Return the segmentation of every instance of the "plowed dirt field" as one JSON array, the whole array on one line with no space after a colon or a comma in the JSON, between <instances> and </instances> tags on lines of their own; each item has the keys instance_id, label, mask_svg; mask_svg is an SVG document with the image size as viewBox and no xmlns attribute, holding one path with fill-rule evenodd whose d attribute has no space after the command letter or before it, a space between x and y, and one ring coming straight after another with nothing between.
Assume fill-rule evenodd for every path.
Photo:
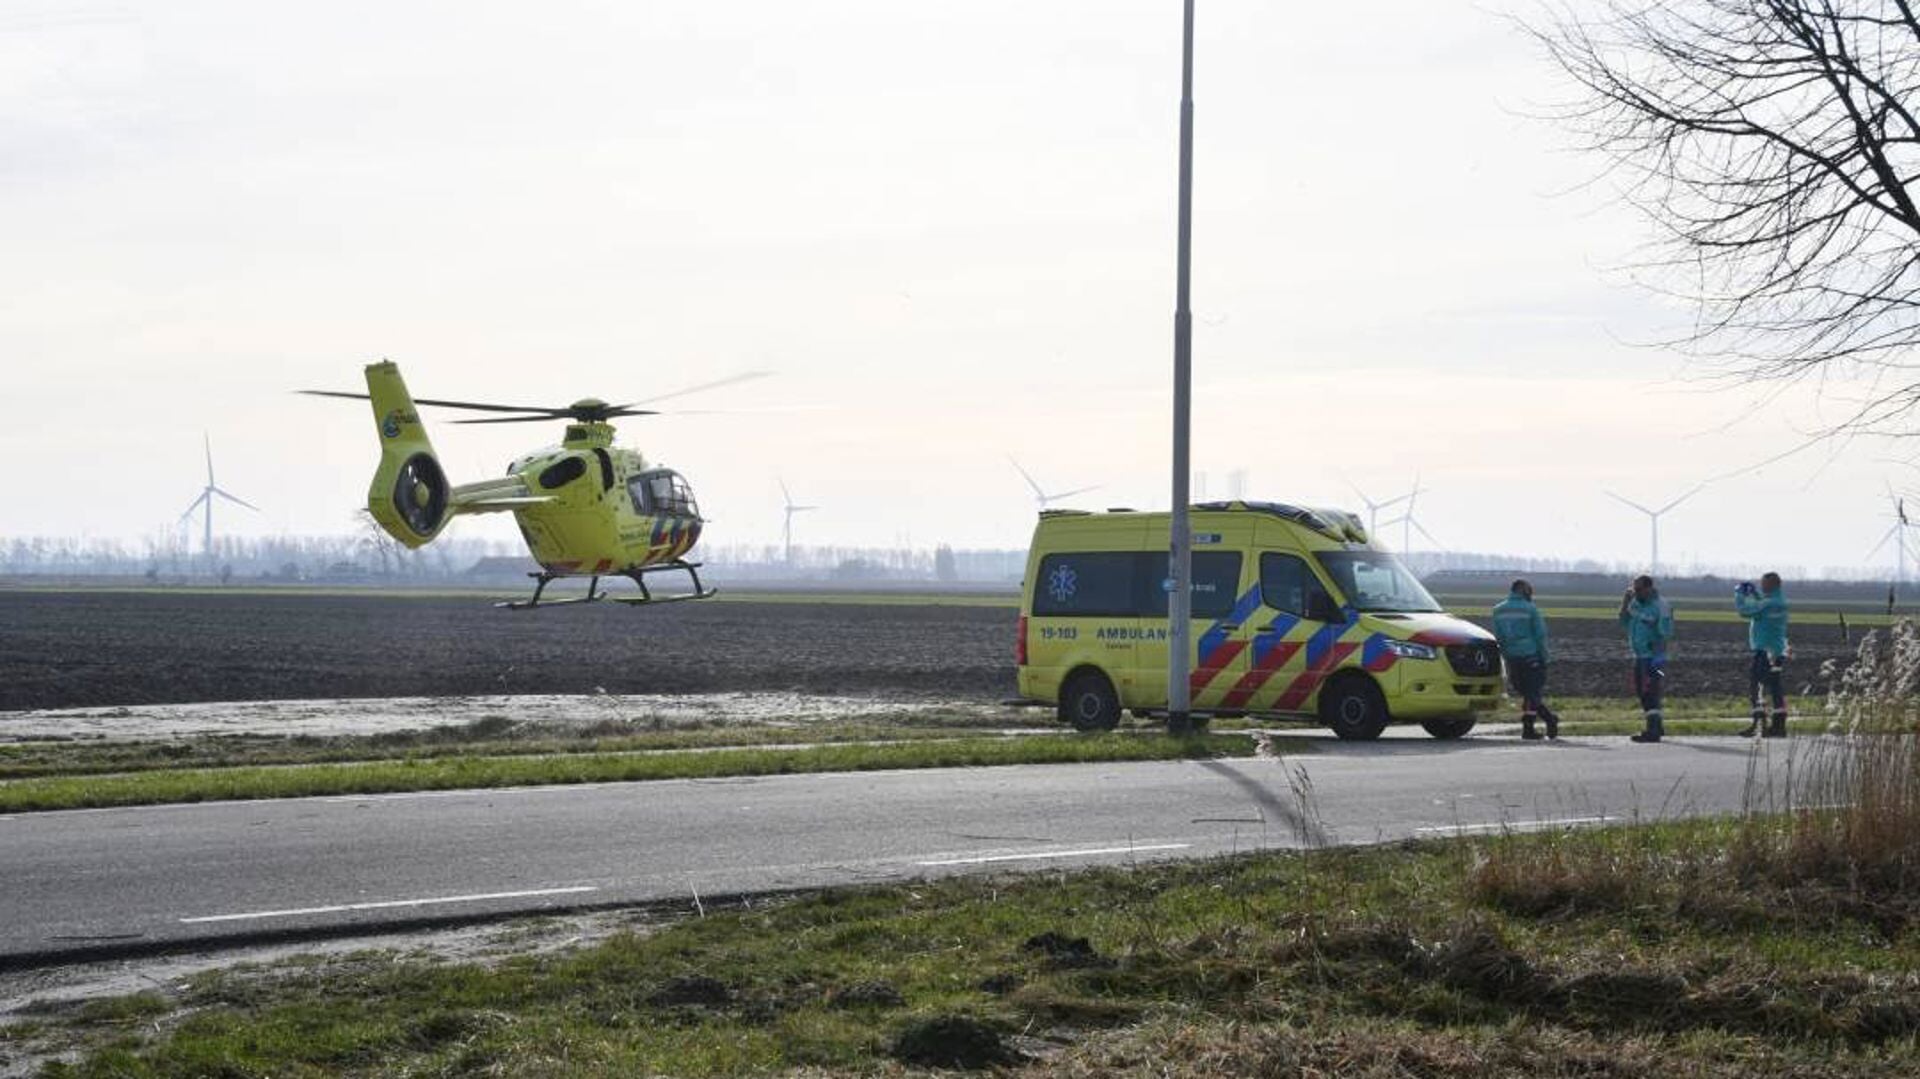
<instances>
[{"instance_id":1,"label":"plowed dirt field","mask_svg":"<svg viewBox=\"0 0 1920 1079\"><path fill-rule=\"evenodd\" d=\"M762 690L841 694L890 693L998 700L1013 695L1014 608L946 605L717 601L634 610L608 603L527 613L494 610L482 598L357 595L0 591L0 710L223 701L486 694L697 693ZM1625 649L1612 620L1559 618L1553 624L1556 657L1550 690L1559 695L1626 696ZM1745 694L1745 627L1727 623L1684 623L1671 667L1671 694ZM1834 626L1796 628L1790 681L1796 694L1815 680L1821 659L1852 653Z\"/></svg>"}]
</instances>

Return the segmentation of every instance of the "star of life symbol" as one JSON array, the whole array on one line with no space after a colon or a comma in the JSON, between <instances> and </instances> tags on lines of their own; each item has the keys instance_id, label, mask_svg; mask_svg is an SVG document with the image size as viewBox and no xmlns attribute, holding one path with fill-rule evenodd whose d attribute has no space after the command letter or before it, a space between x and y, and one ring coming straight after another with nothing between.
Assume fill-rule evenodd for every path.
<instances>
[{"instance_id":1,"label":"star of life symbol","mask_svg":"<svg viewBox=\"0 0 1920 1079\"><path fill-rule=\"evenodd\" d=\"M1064 603L1071 599L1077 590L1077 575L1070 565L1059 565L1050 573L1047 585L1049 593L1056 602Z\"/></svg>"}]
</instances>

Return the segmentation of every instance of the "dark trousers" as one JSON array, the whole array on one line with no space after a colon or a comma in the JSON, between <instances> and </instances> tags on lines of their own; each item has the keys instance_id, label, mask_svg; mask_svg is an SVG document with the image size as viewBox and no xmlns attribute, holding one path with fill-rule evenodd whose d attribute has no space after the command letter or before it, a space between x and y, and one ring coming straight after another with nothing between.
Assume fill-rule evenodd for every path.
<instances>
[{"instance_id":1,"label":"dark trousers","mask_svg":"<svg viewBox=\"0 0 1920 1079\"><path fill-rule=\"evenodd\" d=\"M1750 696L1755 716L1760 715L1764 705L1770 703L1774 712L1784 712L1786 708L1786 697L1784 691L1784 656L1774 656L1763 650L1755 650L1752 654L1750 669Z\"/></svg>"},{"instance_id":2,"label":"dark trousers","mask_svg":"<svg viewBox=\"0 0 1920 1079\"><path fill-rule=\"evenodd\" d=\"M1633 670L1634 690L1650 725L1656 729L1662 717L1662 695L1665 673L1665 656L1636 657Z\"/></svg>"},{"instance_id":3,"label":"dark trousers","mask_svg":"<svg viewBox=\"0 0 1920 1079\"><path fill-rule=\"evenodd\" d=\"M1535 716L1539 716L1557 724L1558 717L1547 707L1544 697L1547 678L1547 666L1536 657L1511 657L1507 659L1510 680L1514 692L1521 698L1523 721L1530 724Z\"/></svg>"}]
</instances>

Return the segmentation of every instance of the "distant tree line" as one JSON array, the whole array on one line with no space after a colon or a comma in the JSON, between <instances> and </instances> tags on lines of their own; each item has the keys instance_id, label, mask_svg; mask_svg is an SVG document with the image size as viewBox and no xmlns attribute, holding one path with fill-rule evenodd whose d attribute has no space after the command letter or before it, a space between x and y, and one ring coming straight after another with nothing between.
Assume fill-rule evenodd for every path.
<instances>
[{"instance_id":1,"label":"distant tree line","mask_svg":"<svg viewBox=\"0 0 1920 1079\"><path fill-rule=\"evenodd\" d=\"M254 537L234 536L216 537L210 552L167 535L132 540L106 537L29 536L0 539L0 572L12 574L122 576L172 580L185 578L264 579L287 581L381 578L444 578L460 574L480 558L522 550L517 543L465 538L446 538L418 551L408 551L384 536L365 534Z\"/></svg>"},{"instance_id":2,"label":"distant tree line","mask_svg":"<svg viewBox=\"0 0 1920 1079\"><path fill-rule=\"evenodd\" d=\"M140 539L36 536L0 538L0 574L142 577L159 582L205 580L294 582L443 582L479 573L516 578L534 565L519 541L448 536L410 552L370 525L353 534L258 537L216 537L212 557L172 535ZM839 583L905 581L1013 585L1023 578L1027 555L1025 548L875 548L840 546L795 546L790 563L779 544L707 544L694 555L719 579L738 581L805 581ZM1413 551L1401 557L1421 577L1442 570L1499 573L1507 572L1628 575L1645 570L1638 562L1534 557L1504 553ZM1792 579L1885 580L1885 567L1703 564L1668 567L1668 575L1750 578L1771 569Z\"/></svg>"}]
</instances>

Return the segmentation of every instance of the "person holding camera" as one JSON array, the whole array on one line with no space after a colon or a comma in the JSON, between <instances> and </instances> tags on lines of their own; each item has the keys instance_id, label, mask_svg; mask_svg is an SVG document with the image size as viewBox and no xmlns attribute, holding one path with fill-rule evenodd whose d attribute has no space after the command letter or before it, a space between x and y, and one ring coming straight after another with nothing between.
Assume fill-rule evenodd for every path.
<instances>
[{"instance_id":1,"label":"person holding camera","mask_svg":"<svg viewBox=\"0 0 1920 1079\"><path fill-rule=\"evenodd\" d=\"M1514 691L1522 700L1522 740L1540 740L1542 735L1536 728L1537 718L1545 721L1545 738L1558 739L1559 717L1545 704L1544 693L1549 657L1547 628L1544 618L1532 601L1533 589L1529 581L1517 578L1511 585L1510 595L1492 608L1493 627Z\"/></svg>"},{"instance_id":2,"label":"person holding camera","mask_svg":"<svg viewBox=\"0 0 1920 1079\"><path fill-rule=\"evenodd\" d=\"M1625 630L1634 660L1633 684L1645 717L1645 730L1630 737L1636 743L1658 743L1663 737L1662 699L1668 646L1673 634L1673 612L1670 604L1659 595L1651 575L1641 575L1632 581L1632 586L1624 595L1617 617Z\"/></svg>"},{"instance_id":3,"label":"person holding camera","mask_svg":"<svg viewBox=\"0 0 1920 1079\"><path fill-rule=\"evenodd\" d=\"M1762 576L1757 588L1753 582L1742 582L1735 591L1735 610L1749 623L1751 724L1741 733L1743 737L1763 736L1771 738L1786 737L1788 712L1783 683L1785 661L1787 657L1789 608L1778 573L1768 572Z\"/></svg>"}]
</instances>

